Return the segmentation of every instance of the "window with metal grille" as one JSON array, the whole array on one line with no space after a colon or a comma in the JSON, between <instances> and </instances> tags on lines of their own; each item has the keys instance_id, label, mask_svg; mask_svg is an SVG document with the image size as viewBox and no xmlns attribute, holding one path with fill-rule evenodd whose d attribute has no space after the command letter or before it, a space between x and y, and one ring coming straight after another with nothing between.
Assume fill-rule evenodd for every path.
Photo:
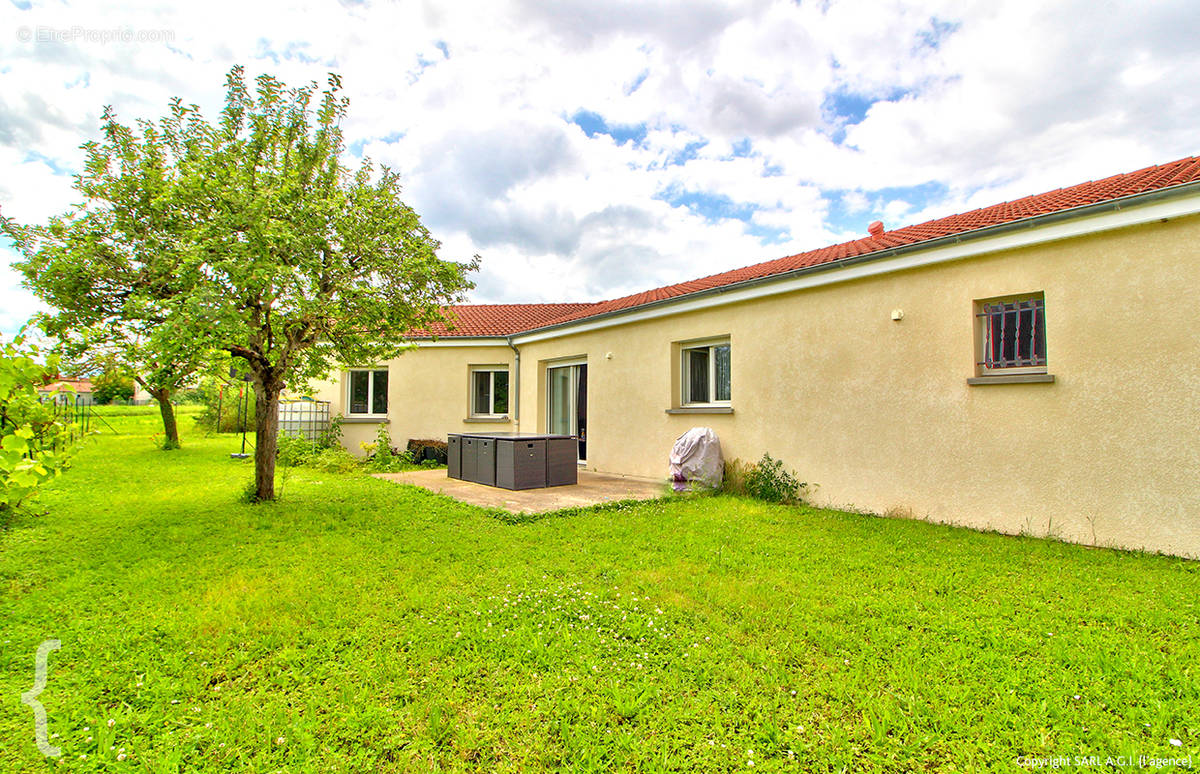
<instances>
[{"instance_id":1,"label":"window with metal grille","mask_svg":"<svg viewBox=\"0 0 1200 774\"><path fill-rule=\"evenodd\" d=\"M1047 366L1044 298L1039 294L1015 299L983 302L977 315L981 323L981 358L977 364L984 371L1015 369L1043 369Z\"/></svg>"}]
</instances>

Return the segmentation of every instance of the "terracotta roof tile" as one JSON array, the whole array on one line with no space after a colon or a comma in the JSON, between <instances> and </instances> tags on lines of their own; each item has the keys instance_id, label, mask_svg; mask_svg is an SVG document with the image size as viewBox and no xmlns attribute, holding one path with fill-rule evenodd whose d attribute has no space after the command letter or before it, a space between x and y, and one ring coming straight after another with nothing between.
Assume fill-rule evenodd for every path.
<instances>
[{"instance_id":1,"label":"terracotta roof tile","mask_svg":"<svg viewBox=\"0 0 1200 774\"><path fill-rule=\"evenodd\" d=\"M474 337L503 336L543 326L552 320L582 312L596 304L593 303L556 303L552 304L494 304L458 305L448 308L454 320L453 329L443 325L435 325L431 330L418 333L417 337L432 335L440 337Z\"/></svg>"},{"instance_id":2,"label":"terracotta roof tile","mask_svg":"<svg viewBox=\"0 0 1200 774\"><path fill-rule=\"evenodd\" d=\"M456 330L434 329L438 336L501 336L628 309L705 290L781 274L795 270L986 228L1200 180L1200 158L1189 157L1172 162L990 206L745 267L596 303L484 305L465 305L452 308L458 316Z\"/></svg>"},{"instance_id":3,"label":"terracotta roof tile","mask_svg":"<svg viewBox=\"0 0 1200 774\"><path fill-rule=\"evenodd\" d=\"M726 286L826 263L976 230L1150 191L1200 180L1200 158L1189 157L1172 162L1048 192L870 236L709 276L598 303L546 323L550 325L575 321L602 314L633 308L656 301L683 296L702 290Z\"/></svg>"},{"instance_id":4,"label":"terracotta roof tile","mask_svg":"<svg viewBox=\"0 0 1200 774\"><path fill-rule=\"evenodd\" d=\"M91 380L86 378L59 377L58 379L47 380L44 386L37 388L42 391L62 390L71 389L78 393L89 393L93 391Z\"/></svg>"}]
</instances>

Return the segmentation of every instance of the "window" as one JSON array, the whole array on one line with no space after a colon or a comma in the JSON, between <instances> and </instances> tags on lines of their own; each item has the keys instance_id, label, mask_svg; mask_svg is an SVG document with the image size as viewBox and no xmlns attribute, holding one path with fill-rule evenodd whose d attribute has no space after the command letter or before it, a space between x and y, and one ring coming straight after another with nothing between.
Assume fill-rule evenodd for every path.
<instances>
[{"instance_id":1,"label":"window","mask_svg":"<svg viewBox=\"0 0 1200 774\"><path fill-rule=\"evenodd\" d=\"M731 401L731 346L728 340L718 341L687 345L681 348L682 358L682 402L684 406L701 405L725 405Z\"/></svg>"},{"instance_id":2,"label":"window","mask_svg":"<svg viewBox=\"0 0 1200 774\"><path fill-rule=\"evenodd\" d=\"M349 415L386 415L388 404L388 372L385 368L376 370L350 370L349 375Z\"/></svg>"},{"instance_id":3,"label":"window","mask_svg":"<svg viewBox=\"0 0 1200 774\"><path fill-rule=\"evenodd\" d=\"M1044 296L1039 293L1024 296L979 302L977 312L980 354L976 361L980 374L1045 373L1047 365Z\"/></svg>"},{"instance_id":4,"label":"window","mask_svg":"<svg viewBox=\"0 0 1200 774\"><path fill-rule=\"evenodd\" d=\"M471 416L501 416L507 414L509 399L509 371L505 368L474 368L471 372L471 387L472 393Z\"/></svg>"}]
</instances>

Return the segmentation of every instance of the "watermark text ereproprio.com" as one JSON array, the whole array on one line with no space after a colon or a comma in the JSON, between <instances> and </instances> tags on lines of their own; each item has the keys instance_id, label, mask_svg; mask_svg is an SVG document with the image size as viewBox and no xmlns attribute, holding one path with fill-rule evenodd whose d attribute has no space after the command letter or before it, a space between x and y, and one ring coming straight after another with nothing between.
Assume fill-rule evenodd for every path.
<instances>
[{"instance_id":1,"label":"watermark text ereproprio.com","mask_svg":"<svg viewBox=\"0 0 1200 774\"><path fill-rule=\"evenodd\" d=\"M21 42L50 43L97 43L101 44L118 43L170 43L175 41L175 31L168 29L136 29L129 27L100 28L79 26L61 27L40 25L36 26L22 26L17 29L16 38Z\"/></svg>"}]
</instances>

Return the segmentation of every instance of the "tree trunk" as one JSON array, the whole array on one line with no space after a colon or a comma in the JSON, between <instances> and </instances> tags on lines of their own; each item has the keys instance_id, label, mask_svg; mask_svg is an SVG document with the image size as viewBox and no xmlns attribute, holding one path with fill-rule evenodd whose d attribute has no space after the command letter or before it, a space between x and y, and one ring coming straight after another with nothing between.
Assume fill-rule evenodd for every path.
<instances>
[{"instance_id":1,"label":"tree trunk","mask_svg":"<svg viewBox=\"0 0 1200 774\"><path fill-rule=\"evenodd\" d=\"M255 499L259 501L271 501L275 500L274 481L278 435L278 404L283 384L276 379L256 377L255 384L256 409L255 418Z\"/></svg>"},{"instance_id":2,"label":"tree trunk","mask_svg":"<svg viewBox=\"0 0 1200 774\"><path fill-rule=\"evenodd\" d=\"M181 445L179 438L177 424L174 409L170 401L170 390L163 388L151 392L159 404L160 412L163 423L165 439L163 446L164 450L178 449Z\"/></svg>"}]
</instances>

